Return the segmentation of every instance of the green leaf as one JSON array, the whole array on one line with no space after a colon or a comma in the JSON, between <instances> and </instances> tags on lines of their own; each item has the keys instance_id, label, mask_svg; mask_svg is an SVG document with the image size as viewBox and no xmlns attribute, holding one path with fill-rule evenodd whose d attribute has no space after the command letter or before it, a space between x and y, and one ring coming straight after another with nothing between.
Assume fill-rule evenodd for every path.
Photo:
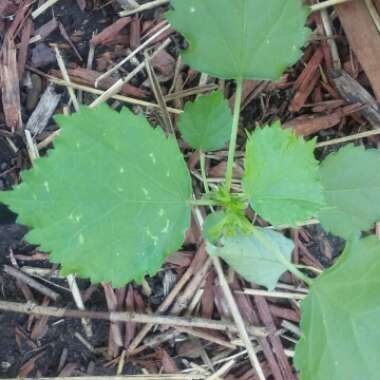
<instances>
[{"instance_id":1,"label":"green leaf","mask_svg":"<svg viewBox=\"0 0 380 380\"><path fill-rule=\"evenodd\" d=\"M360 233L360 231L370 229L376 221L380 221L380 174L380 152L374 149L366 150L362 147L356 147L352 145L347 145L336 153L330 154L320 167L321 179L325 192L325 196L328 206L320 211L319 216L322 225L326 230L344 238L348 238L353 235Z\"/></svg>"},{"instance_id":2,"label":"green leaf","mask_svg":"<svg viewBox=\"0 0 380 380\"><path fill-rule=\"evenodd\" d=\"M171 25L184 35L190 46L183 54L184 62L196 69L216 77L227 79L253 79L278 80L286 68L298 61L302 54L300 50L307 41L311 31L304 27L310 9L302 5L302 0L193 0L171 0L174 10L167 12L166 16Z\"/></svg>"},{"instance_id":3,"label":"green leaf","mask_svg":"<svg viewBox=\"0 0 380 380\"><path fill-rule=\"evenodd\" d=\"M96 109L82 107L80 112L70 117L56 117L62 129L54 150L49 152L49 157L36 160L33 169L23 173L21 184L12 191L0 194L0 199L19 214L19 222L34 227L27 236L29 243L40 244L43 250L51 251L50 258L53 262L62 263L62 274L75 273L94 282L107 281L118 287L132 280L141 281L145 274L155 274L166 256L180 247L184 239L184 235L189 226L191 189L189 173L183 158L173 137L166 138L161 128L153 129L142 116L136 116L125 108L120 114L104 105Z\"/></svg>"},{"instance_id":4,"label":"green leaf","mask_svg":"<svg viewBox=\"0 0 380 380\"><path fill-rule=\"evenodd\" d=\"M322 274L319 278L314 281L308 296L302 303L302 317L301 326L304 334L297 346L295 360L296 367L301 371L301 380L324 380L328 379L341 380L378 380L380 371L380 362L378 358L380 350L380 332L379 328L380 312L380 241L374 237L369 237L365 239L350 243L336 265Z\"/></svg>"},{"instance_id":5,"label":"green leaf","mask_svg":"<svg viewBox=\"0 0 380 380\"><path fill-rule=\"evenodd\" d=\"M266 287L270 290L274 289L280 277L288 268L278 259L277 254L281 255L288 261L290 261L291 253L294 248L293 242L277 232L272 230L255 227L253 234L247 235L240 234L234 237L226 237L221 240L222 248L215 247L208 250L209 254L220 256L237 272L247 280Z\"/></svg>"},{"instance_id":6,"label":"green leaf","mask_svg":"<svg viewBox=\"0 0 380 380\"><path fill-rule=\"evenodd\" d=\"M185 105L184 113L180 115L179 128L184 140L194 149L205 151L212 151L222 149L230 137L232 125L232 115L227 101L224 97L222 92L216 91L209 95L203 96L199 96L193 103L189 102Z\"/></svg>"},{"instance_id":7,"label":"green leaf","mask_svg":"<svg viewBox=\"0 0 380 380\"><path fill-rule=\"evenodd\" d=\"M302 138L297 136L290 130L281 128L280 122L268 127L258 128L250 137L246 147L245 170L243 181L244 191L249 195L251 204L257 213L274 225L280 225L285 224L294 225L316 215L324 204L324 199L321 185L319 180L318 163L313 154L315 143L314 139L307 142Z\"/></svg>"},{"instance_id":8,"label":"green leaf","mask_svg":"<svg viewBox=\"0 0 380 380\"><path fill-rule=\"evenodd\" d=\"M211 243L214 243L222 237L225 226L226 215L224 211L220 211L208 214L204 221L202 233L205 240Z\"/></svg>"}]
</instances>

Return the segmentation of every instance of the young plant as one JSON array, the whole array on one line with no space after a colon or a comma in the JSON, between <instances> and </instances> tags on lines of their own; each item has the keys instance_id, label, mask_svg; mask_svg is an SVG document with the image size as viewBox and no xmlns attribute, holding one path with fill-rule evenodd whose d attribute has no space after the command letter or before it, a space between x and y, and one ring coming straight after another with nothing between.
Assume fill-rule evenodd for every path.
<instances>
[{"instance_id":1,"label":"young plant","mask_svg":"<svg viewBox=\"0 0 380 380\"><path fill-rule=\"evenodd\" d=\"M311 286L309 294L302 304L302 327L304 335L297 346L295 362L303 380L377 379L380 368L377 358L380 347L377 322L380 317L379 300L380 242L374 237L360 238L362 230L370 229L380 218L380 187L380 152L349 145L330 155L320 165L314 156L315 140L305 141L279 124L256 129L248 138L244 164L243 193L231 191L243 79L260 79L277 80L286 68L298 60L310 33L304 26L309 10L300 0L171 0L174 10L167 12L167 19L189 41L189 49L182 53L184 61L194 68L216 77L236 81L235 103L232 116L220 91L199 98L186 106L178 126L185 141L200 153L205 196L193 201L190 175L173 136L166 137L160 128L153 129L142 116L136 116L126 109L118 113L103 105L94 110L84 107L74 116L55 118L63 129L48 157L36 160L33 169L22 174L22 182L13 191L2 193L0 199L18 213L20 222L32 228L25 239L50 253L51 260L60 264L64 273L76 273L94 282L107 281L118 287L132 280L141 281L144 275L156 273L166 256L180 247L189 224L191 207L201 205L213 206L216 211L206 218L203 228L209 254L220 256L246 279L271 289L275 287L280 276L287 270ZM338 262L316 279L310 278L291 262L292 241L277 231L254 226L244 212L249 206L275 227L283 224L294 227L312 216L318 217L326 230L347 239L347 246ZM204 162L204 151L220 150L229 139L225 184L209 191Z\"/></svg>"}]
</instances>

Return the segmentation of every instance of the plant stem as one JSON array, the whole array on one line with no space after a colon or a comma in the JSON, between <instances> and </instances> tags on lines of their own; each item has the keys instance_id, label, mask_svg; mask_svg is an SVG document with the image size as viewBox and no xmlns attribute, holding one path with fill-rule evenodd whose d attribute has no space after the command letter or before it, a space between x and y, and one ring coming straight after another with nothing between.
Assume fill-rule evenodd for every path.
<instances>
[{"instance_id":1,"label":"plant stem","mask_svg":"<svg viewBox=\"0 0 380 380\"><path fill-rule=\"evenodd\" d=\"M287 268L287 270L303 281L308 285L311 286L313 282L313 280L307 276L297 268L294 264L281 254L281 252L277 249L273 249L273 245L269 243L268 242L261 234L257 233L255 228L253 228L253 233L258 240L265 246L267 250L271 252L282 265Z\"/></svg>"},{"instance_id":2,"label":"plant stem","mask_svg":"<svg viewBox=\"0 0 380 380\"><path fill-rule=\"evenodd\" d=\"M205 192L207 195L210 191L209 187L206 173L205 162L206 160L204 151L200 150L199 152L200 156L200 166L202 179L204 187Z\"/></svg>"},{"instance_id":3,"label":"plant stem","mask_svg":"<svg viewBox=\"0 0 380 380\"><path fill-rule=\"evenodd\" d=\"M230 192L231 188L232 181L233 175L233 170L235 154L237 139L240 114L241 104L243 79L239 77L236 81L237 86L236 89L235 100L233 114L233 120L229 148L226 175L226 181L225 183L227 192Z\"/></svg>"},{"instance_id":4,"label":"plant stem","mask_svg":"<svg viewBox=\"0 0 380 380\"><path fill-rule=\"evenodd\" d=\"M195 200L193 199L188 201L191 206L213 206L218 205L214 201L206 199L199 199Z\"/></svg>"}]
</instances>

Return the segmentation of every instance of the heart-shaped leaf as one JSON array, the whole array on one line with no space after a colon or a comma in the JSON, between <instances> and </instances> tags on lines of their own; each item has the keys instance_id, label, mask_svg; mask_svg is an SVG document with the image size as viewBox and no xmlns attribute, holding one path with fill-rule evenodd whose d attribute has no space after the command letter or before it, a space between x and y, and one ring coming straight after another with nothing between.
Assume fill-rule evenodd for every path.
<instances>
[{"instance_id":1,"label":"heart-shaped leaf","mask_svg":"<svg viewBox=\"0 0 380 380\"><path fill-rule=\"evenodd\" d=\"M107 281L118 287L132 280L141 280L145 274L154 274L163 262L165 257L180 247L184 239L184 235L189 226L191 187L189 174L183 158L173 137L166 138L162 130L158 128L154 130L142 116L136 116L126 109L119 114L104 105L94 110L84 107L71 117L56 117L62 130L49 157L36 160L32 170L23 172L22 183L12 191L0 193L0 199L19 214L19 222L34 228L27 235L28 242L41 245L42 250L51 251L50 258L53 262L61 263L63 274L76 272L82 277L89 278L94 282Z\"/></svg>"},{"instance_id":2,"label":"heart-shaped leaf","mask_svg":"<svg viewBox=\"0 0 380 380\"><path fill-rule=\"evenodd\" d=\"M288 268L278 259L278 255L282 255L287 261L290 261L291 253L294 248L293 242L277 232L272 230L254 227L253 233L249 235L238 235L234 237L226 237L221 239L222 248L208 245L208 250L209 254L219 256L225 260L234 270L247 280L266 287L270 290L274 289L280 277Z\"/></svg>"},{"instance_id":3,"label":"heart-shaped leaf","mask_svg":"<svg viewBox=\"0 0 380 380\"><path fill-rule=\"evenodd\" d=\"M230 136L232 125L232 115L227 101L224 97L222 92L217 91L205 96L200 96L193 102L188 102L185 107L184 112L180 117L179 124L179 128L184 139L192 148L205 151L212 151L221 149L224 147Z\"/></svg>"},{"instance_id":4,"label":"heart-shaped leaf","mask_svg":"<svg viewBox=\"0 0 380 380\"><path fill-rule=\"evenodd\" d=\"M324 199L319 178L318 162L314 157L315 140L306 142L302 137L296 136L293 131L283 128L277 123L269 127L259 128L250 136L246 147L245 170L243 181L244 191L249 195L252 206L256 212L273 225L280 225L285 224L294 225L316 215L324 204Z\"/></svg>"},{"instance_id":5,"label":"heart-shaped leaf","mask_svg":"<svg viewBox=\"0 0 380 380\"><path fill-rule=\"evenodd\" d=\"M347 145L336 153L330 154L320 167L321 177L327 203L327 207L320 211L319 216L322 225L326 230L344 238L348 238L372 227L375 222L380 221L380 170L380 152L374 149L366 150L362 147L356 147L352 145Z\"/></svg>"},{"instance_id":6,"label":"heart-shaped leaf","mask_svg":"<svg viewBox=\"0 0 380 380\"><path fill-rule=\"evenodd\" d=\"M380 312L380 241L373 236L362 240L350 243L335 266L325 272L313 283L308 296L302 303L302 317L301 326L304 334L296 348L295 364L301 373L301 380L324 380L328 379L341 380L378 380L380 371L380 363L378 359L380 350L380 332L379 328Z\"/></svg>"},{"instance_id":7,"label":"heart-shaped leaf","mask_svg":"<svg viewBox=\"0 0 380 380\"><path fill-rule=\"evenodd\" d=\"M285 69L296 62L301 56L300 48L305 44L311 31L304 26L309 13L309 8L305 7L302 0L171 0L174 10L168 12L166 16L171 25L184 35L190 45L189 49L183 52L184 61L195 69L217 77L228 79L258 79L275 80L279 79Z\"/></svg>"}]
</instances>

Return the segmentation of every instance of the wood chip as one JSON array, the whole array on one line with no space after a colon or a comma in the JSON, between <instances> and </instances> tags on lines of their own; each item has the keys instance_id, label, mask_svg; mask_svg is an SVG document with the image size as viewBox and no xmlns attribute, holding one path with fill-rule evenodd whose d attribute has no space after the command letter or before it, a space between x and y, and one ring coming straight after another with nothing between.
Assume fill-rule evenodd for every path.
<instances>
[{"instance_id":1,"label":"wood chip","mask_svg":"<svg viewBox=\"0 0 380 380\"><path fill-rule=\"evenodd\" d=\"M19 79L17 68L17 57L16 48L13 39L7 37L1 50L0 71L3 109L7 126L12 132L22 127L20 96Z\"/></svg>"},{"instance_id":2,"label":"wood chip","mask_svg":"<svg viewBox=\"0 0 380 380\"><path fill-rule=\"evenodd\" d=\"M380 98L380 72L379 68L380 56L380 36L364 1L352 1L335 7L351 47L366 73L371 84L376 97L379 102Z\"/></svg>"},{"instance_id":3,"label":"wood chip","mask_svg":"<svg viewBox=\"0 0 380 380\"><path fill-rule=\"evenodd\" d=\"M26 127L34 136L40 134L44 130L57 107L62 95L57 93L56 93L53 85L49 85L46 89L39 102L37 106L27 122Z\"/></svg>"},{"instance_id":4,"label":"wood chip","mask_svg":"<svg viewBox=\"0 0 380 380\"><path fill-rule=\"evenodd\" d=\"M335 85L338 91L344 100L350 103L359 103L363 105L363 107L360 112L361 115L369 121L372 126L376 128L380 128L380 105L372 96L367 90L345 72L343 71L331 70L330 74Z\"/></svg>"},{"instance_id":5,"label":"wood chip","mask_svg":"<svg viewBox=\"0 0 380 380\"><path fill-rule=\"evenodd\" d=\"M90 42L95 45L106 45L112 42L117 35L131 22L131 18L129 17L124 17L117 20L117 21L106 28L101 32L91 38Z\"/></svg>"}]
</instances>

